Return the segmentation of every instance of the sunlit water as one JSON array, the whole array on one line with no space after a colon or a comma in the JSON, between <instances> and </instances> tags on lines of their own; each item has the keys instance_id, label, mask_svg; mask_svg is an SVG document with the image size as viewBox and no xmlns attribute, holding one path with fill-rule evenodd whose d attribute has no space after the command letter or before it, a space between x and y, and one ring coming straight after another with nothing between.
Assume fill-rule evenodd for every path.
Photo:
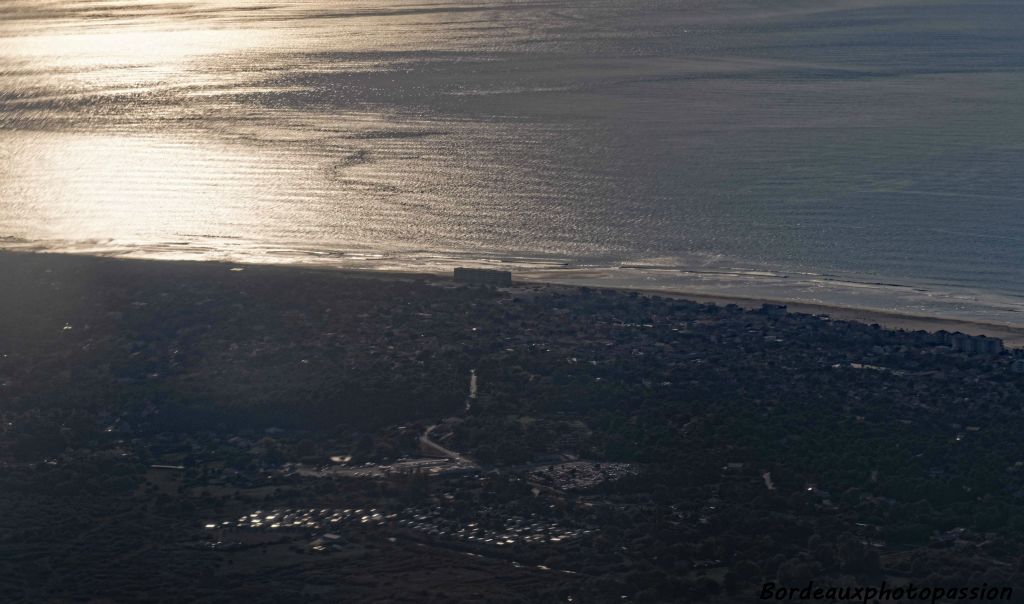
<instances>
[{"instance_id":1,"label":"sunlit water","mask_svg":"<svg viewBox=\"0 0 1024 604\"><path fill-rule=\"evenodd\" d=\"M1018 0L975 1L925 0L525 0L513 2L409 2L76 1L8 0L0 3L0 233L6 247L136 255L436 269L472 262L506 262L520 270L598 268L606 283L658 285L740 295L770 296L1024 324L1024 4Z\"/></svg>"}]
</instances>

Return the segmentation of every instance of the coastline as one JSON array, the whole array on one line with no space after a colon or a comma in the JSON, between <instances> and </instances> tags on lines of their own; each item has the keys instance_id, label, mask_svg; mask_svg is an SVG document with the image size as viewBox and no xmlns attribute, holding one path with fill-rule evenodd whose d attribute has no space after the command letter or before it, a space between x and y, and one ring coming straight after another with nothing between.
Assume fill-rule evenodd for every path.
<instances>
[{"instance_id":1,"label":"coastline","mask_svg":"<svg viewBox=\"0 0 1024 604\"><path fill-rule=\"evenodd\" d=\"M677 298L708 304L725 305L733 304L745 309L757 309L763 304L782 304L787 306L789 312L814 315L826 315L832 319L869 324L877 324L888 329L935 332L943 330L950 332L961 332L969 335L1001 338L1006 346L1012 348L1024 348L1024 325L1005 324L986 321L911 314L874 309L802 301L784 297L766 296L743 296L720 294L674 287L656 287L605 285L584 280L561 279L549 272L514 275L520 282L551 286L576 287L589 287L593 289L606 289Z\"/></svg>"},{"instance_id":2,"label":"coastline","mask_svg":"<svg viewBox=\"0 0 1024 604\"><path fill-rule=\"evenodd\" d=\"M831 319L878 325L889 329L936 332L942 330L965 333L969 335L1001 338L1007 347L1024 348L1024 327L985 322L905 314L877 310L809 303L778 298L770 298L727 296L681 290L588 286L594 289L609 289L621 291L634 291L647 295L657 295L722 306L732 304L748 309L755 309L766 303L787 305L789 312L814 315L828 315ZM537 281L546 285L565 285L557 282Z\"/></svg>"},{"instance_id":3,"label":"coastline","mask_svg":"<svg viewBox=\"0 0 1024 604\"><path fill-rule=\"evenodd\" d=\"M765 303L787 305L790 312L815 315L826 315L832 319L879 325L889 329L961 332L968 334L1001 338L1008 348L1024 348L1024 326L976 320L930 316L830 304L819 304L780 297L727 295L667 286L661 287L645 287L638 285L618 284L610 285L588 280L585 272L565 273L543 270L521 272L513 270L513 289L542 287L574 289L584 287L684 299L706 304L726 305L733 304L743 308L754 309ZM384 280L418 279L443 282L450 280L450 272L446 270L415 270L368 268L322 264L271 264L202 260L134 258L122 256L30 251L0 250L0 266L12 259L33 259L42 263L103 262L124 262L136 264L206 267L220 266L227 270L242 270L256 272L332 272L344 277Z\"/></svg>"}]
</instances>

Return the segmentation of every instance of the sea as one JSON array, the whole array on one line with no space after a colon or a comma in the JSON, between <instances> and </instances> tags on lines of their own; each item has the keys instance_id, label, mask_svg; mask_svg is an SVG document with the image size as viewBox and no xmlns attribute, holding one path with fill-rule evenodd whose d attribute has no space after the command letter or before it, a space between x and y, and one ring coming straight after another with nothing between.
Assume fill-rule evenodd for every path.
<instances>
[{"instance_id":1,"label":"sea","mask_svg":"<svg viewBox=\"0 0 1024 604\"><path fill-rule=\"evenodd\" d=\"M1014 0L4 0L0 2L0 248L119 256L439 271L462 265L498 267L568 283L606 284L785 300L1024 325L1024 2Z\"/></svg>"}]
</instances>

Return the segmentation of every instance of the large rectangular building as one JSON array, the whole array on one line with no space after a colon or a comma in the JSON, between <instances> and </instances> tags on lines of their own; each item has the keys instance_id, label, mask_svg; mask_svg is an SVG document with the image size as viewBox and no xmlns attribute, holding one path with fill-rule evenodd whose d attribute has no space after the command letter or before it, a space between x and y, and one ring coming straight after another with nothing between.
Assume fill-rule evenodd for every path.
<instances>
[{"instance_id":1,"label":"large rectangular building","mask_svg":"<svg viewBox=\"0 0 1024 604\"><path fill-rule=\"evenodd\" d=\"M998 338L981 336L972 336L958 332L950 335L950 345L953 350L959 352L964 352L970 354L980 354L997 355L1003 352L1004 348L1003 340Z\"/></svg>"},{"instance_id":2,"label":"large rectangular building","mask_svg":"<svg viewBox=\"0 0 1024 604\"><path fill-rule=\"evenodd\" d=\"M504 271L488 269L465 268L460 267L454 269L454 281L461 283L495 286L495 287L510 286L512 282L510 271Z\"/></svg>"}]
</instances>

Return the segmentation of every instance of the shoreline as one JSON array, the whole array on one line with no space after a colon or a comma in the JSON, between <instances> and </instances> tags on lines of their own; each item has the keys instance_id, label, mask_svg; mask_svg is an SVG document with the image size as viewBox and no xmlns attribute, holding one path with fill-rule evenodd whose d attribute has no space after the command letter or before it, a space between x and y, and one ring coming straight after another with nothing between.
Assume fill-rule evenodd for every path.
<instances>
[{"instance_id":1,"label":"shoreline","mask_svg":"<svg viewBox=\"0 0 1024 604\"><path fill-rule=\"evenodd\" d=\"M670 287L648 287L619 284L611 285L594 283L583 278L573 278L570 272L563 279L549 271L519 272L513 270L513 284L510 289L539 287L577 289L583 287L598 290L633 292L643 295L669 297L722 306L733 304L745 309L755 309L766 303L787 305L789 312L814 315L826 315L831 319L878 325L890 329L961 332L970 335L1001 338L1008 348L1024 348L1024 325L1003 324L985 321L920 315L864 308L804 302L783 297L725 295ZM136 258L123 256L54 252L0 250L0 262L6 258L32 258L42 261L60 262L65 261L125 262L135 264L166 264L182 266L223 266L226 270L265 271L301 271L330 272L349 277L386 280L421 279L444 282L452 280L450 271L413 270L370 268L294 263L287 264L234 262L203 260Z\"/></svg>"},{"instance_id":2,"label":"shoreline","mask_svg":"<svg viewBox=\"0 0 1024 604\"><path fill-rule=\"evenodd\" d=\"M870 309L810 303L779 298L730 296L676 289L607 286L586 284L576 285L562 282L542 281L527 281L538 285L591 288L630 292L676 298L702 303L723 306L731 304L747 309L755 309L766 303L787 305L788 312L813 315L827 315L830 319L880 325L884 328L934 332L944 330L950 332L961 332L969 335L1002 338L1007 348L1024 348L1024 326L1005 325L990 322L906 314Z\"/></svg>"}]
</instances>

